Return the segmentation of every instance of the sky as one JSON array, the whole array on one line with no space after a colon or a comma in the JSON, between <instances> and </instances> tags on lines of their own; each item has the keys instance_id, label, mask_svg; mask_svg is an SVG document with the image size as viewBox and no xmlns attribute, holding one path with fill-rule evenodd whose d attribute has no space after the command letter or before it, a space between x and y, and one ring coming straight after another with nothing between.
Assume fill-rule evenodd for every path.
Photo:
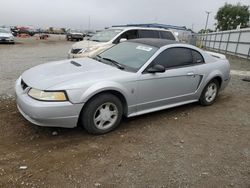
<instances>
[{"instance_id":1,"label":"sky","mask_svg":"<svg viewBox=\"0 0 250 188\"><path fill-rule=\"evenodd\" d=\"M113 25L139 23L157 23L174 25L179 26L185 26L194 30L197 31L205 27L206 19L206 15L205 11L211 11L208 24L208 28L214 29L214 24L216 21L214 18L218 9L226 3L235 4L239 2L245 5L250 5L250 0L170 0L172 1L166 0L0 0L0 25L15 26L15 25L22 26L31 25L36 28L57 27L72 28L85 30L86 29L102 29Z\"/></svg>"}]
</instances>

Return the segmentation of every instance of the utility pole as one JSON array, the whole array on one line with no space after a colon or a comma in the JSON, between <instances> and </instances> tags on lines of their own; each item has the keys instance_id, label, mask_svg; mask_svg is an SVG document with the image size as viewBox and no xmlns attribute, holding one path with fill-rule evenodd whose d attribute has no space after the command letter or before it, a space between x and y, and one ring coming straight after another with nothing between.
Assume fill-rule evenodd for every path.
<instances>
[{"instance_id":1,"label":"utility pole","mask_svg":"<svg viewBox=\"0 0 250 188\"><path fill-rule=\"evenodd\" d=\"M207 16L205 28L204 32L206 32L208 23L209 15L211 12L212 11L208 12L210 11L206 11Z\"/></svg>"}]
</instances>

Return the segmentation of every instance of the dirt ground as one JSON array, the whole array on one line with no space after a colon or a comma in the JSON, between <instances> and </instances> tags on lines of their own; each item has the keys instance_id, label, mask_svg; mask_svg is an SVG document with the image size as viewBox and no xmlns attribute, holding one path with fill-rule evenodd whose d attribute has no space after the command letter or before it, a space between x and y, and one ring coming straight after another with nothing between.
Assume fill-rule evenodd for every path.
<instances>
[{"instance_id":1,"label":"dirt ground","mask_svg":"<svg viewBox=\"0 0 250 188\"><path fill-rule=\"evenodd\" d=\"M107 187L133 187L138 188L157 187L231 187L250 188L250 82L243 82L241 77L234 75L227 89L220 94L215 104L208 107L203 107L196 103L124 120L118 129L108 134L100 136L89 135L80 127L72 129L38 127L27 122L17 111L14 97L1 97L0 102L0 187ZM232 68L236 70L249 70L250 62L236 58L232 58ZM68 45L70 43L62 42Z\"/></svg>"}]
</instances>

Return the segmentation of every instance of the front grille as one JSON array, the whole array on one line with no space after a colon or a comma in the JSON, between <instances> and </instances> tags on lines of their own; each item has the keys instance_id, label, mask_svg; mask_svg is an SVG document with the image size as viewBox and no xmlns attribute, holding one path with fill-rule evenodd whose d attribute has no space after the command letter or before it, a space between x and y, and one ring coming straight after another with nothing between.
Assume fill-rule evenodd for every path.
<instances>
[{"instance_id":1,"label":"front grille","mask_svg":"<svg viewBox=\"0 0 250 188\"><path fill-rule=\"evenodd\" d=\"M0 40L5 41L10 39L7 37L0 37Z\"/></svg>"},{"instance_id":2,"label":"front grille","mask_svg":"<svg viewBox=\"0 0 250 188\"><path fill-rule=\"evenodd\" d=\"M76 54L80 52L82 49L72 49L71 52L72 54Z\"/></svg>"},{"instance_id":3,"label":"front grille","mask_svg":"<svg viewBox=\"0 0 250 188\"><path fill-rule=\"evenodd\" d=\"M24 91L28 86L22 79L21 81L21 86Z\"/></svg>"}]
</instances>

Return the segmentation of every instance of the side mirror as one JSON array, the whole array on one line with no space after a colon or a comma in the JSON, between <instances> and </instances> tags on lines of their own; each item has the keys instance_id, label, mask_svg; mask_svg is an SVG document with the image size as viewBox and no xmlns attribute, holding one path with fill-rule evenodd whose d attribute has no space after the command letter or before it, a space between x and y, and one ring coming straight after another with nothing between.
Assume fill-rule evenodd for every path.
<instances>
[{"instance_id":1,"label":"side mirror","mask_svg":"<svg viewBox=\"0 0 250 188\"><path fill-rule=\"evenodd\" d=\"M121 42L119 43L124 42L128 40L125 38L122 38L118 41Z\"/></svg>"},{"instance_id":2,"label":"side mirror","mask_svg":"<svg viewBox=\"0 0 250 188\"><path fill-rule=\"evenodd\" d=\"M152 67L148 68L147 72L150 73L161 73L165 72L165 67L161 65L157 64L153 65Z\"/></svg>"}]
</instances>

